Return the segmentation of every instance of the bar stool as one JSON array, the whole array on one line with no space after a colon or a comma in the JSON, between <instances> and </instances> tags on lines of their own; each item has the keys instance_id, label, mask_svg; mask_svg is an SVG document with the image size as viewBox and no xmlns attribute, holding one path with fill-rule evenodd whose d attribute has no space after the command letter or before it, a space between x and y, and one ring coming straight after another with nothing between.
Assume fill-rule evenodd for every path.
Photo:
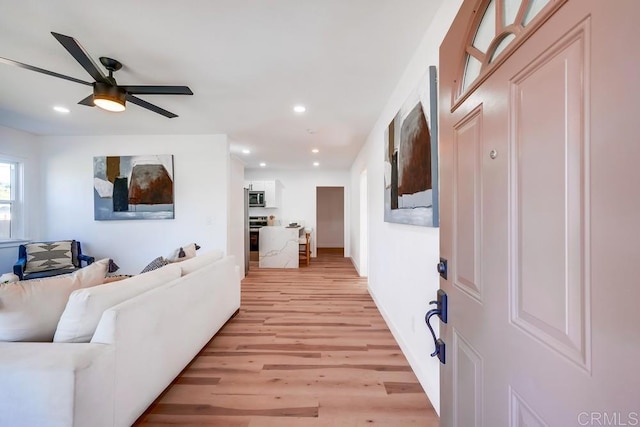
<instances>
[{"instance_id":1,"label":"bar stool","mask_svg":"<svg viewBox=\"0 0 640 427\"><path fill-rule=\"evenodd\" d=\"M299 259L300 265L304 261L308 267L310 263L311 253L311 229L305 229L305 235L299 239Z\"/></svg>"}]
</instances>

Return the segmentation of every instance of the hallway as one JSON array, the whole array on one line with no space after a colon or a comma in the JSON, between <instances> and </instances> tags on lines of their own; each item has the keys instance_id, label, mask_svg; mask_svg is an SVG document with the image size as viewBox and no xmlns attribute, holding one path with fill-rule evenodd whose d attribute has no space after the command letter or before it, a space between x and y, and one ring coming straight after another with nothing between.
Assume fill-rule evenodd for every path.
<instances>
[{"instance_id":1,"label":"hallway","mask_svg":"<svg viewBox=\"0 0 640 427\"><path fill-rule=\"evenodd\" d=\"M242 302L240 313L229 321L194 361L139 421L136 425L216 425L228 427L239 426L362 426L369 425L392 426L439 426L436 414L367 291L366 280L358 276L349 259L336 252L320 250L318 257L313 259L310 266L294 270L259 269L256 262L252 262L250 274L242 281Z\"/></svg>"}]
</instances>

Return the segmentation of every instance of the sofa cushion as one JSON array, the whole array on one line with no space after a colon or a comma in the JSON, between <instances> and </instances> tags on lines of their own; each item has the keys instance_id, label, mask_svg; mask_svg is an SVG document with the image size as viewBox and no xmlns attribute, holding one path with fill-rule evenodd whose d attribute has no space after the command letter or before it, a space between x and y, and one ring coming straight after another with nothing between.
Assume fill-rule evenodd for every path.
<instances>
[{"instance_id":1,"label":"sofa cushion","mask_svg":"<svg viewBox=\"0 0 640 427\"><path fill-rule=\"evenodd\" d=\"M27 280L0 285L0 341L52 341L58 321L65 308L69 296L74 290L101 284L106 274L108 263L108 258L94 263L72 274L38 279Z\"/></svg>"},{"instance_id":2,"label":"sofa cushion","mask_svg":"<svg viewBox=\"0 0 640 427\"><path fill-rule=\"evenodd\" d=\"M223 258L224 254L222 250L213 250L202 255L191 258L181 262L177 263L180 267L182 271L182 276L188 274L201 268L209 263L212 263L218 260Z\"/></svg>"},{"instance_id":3,"label":"sofa cushion","mask_svg":"<svg viewBox=\"0 0 640 427\"><path fill-rule=\"evenodd\" d=\"M57 242L46 242L32 243L25 245L27 260L25 268L25 273L29 273L43 271L65 269L73 269L76 267L73 263L72 248L72 241L59 241Z\"/></svg>"},{"instance_id":4,"label":"sofa cushion","mask_svg":"<svg viewBox=\"0 0 640 427\"><path fill-rule=\"evenodd\" d=\"M92 337L104 311L124 301L177 278L181 277L181 269L176 265L168 265L161 268L123 280L112 283L108 283L90 288L77 290L71 293L55 331L53 342L89 342Z\"/></svg>"}]
</instances>

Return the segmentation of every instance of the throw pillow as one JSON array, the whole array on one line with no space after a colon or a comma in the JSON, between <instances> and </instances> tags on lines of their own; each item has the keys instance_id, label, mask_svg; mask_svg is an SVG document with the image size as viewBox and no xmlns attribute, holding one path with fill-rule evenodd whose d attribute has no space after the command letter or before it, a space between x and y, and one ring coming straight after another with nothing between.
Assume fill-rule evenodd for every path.
<instances>
[{"instance_id":1,"label":"throw pillow","mask_svg":"<svg viewBox=\"0 0 640 427\"><path fill-rule=\"evenodd\" d=\"M16 282L20 280L18 276L13 273L5 273L0 276L0 283L7 283Z\"/></svg>"},{"instance_id":2,"label":"throw pillow","mask_svg":"<svg viewBox=\"0 0 640 427\"><path fill-rule=\"evenodd\" d=\"M128 275L118 275L114 276L110 276L105 278L103 282L103 284L105 284L119 281L127 279L134 276Z\"/></svg>"},{"instance_id":3,"label":"throw pillow","mask_svg":"<svg viewBox=\"0 0 640 427\"><path fill-rule=\"evenodd\" d=\"M27 280L0 285L0 341L52 341L59 320L64 310L70 294L75 290L100 284L105 278L108 259L104 259L71 274L38 279Z\"/></svg>"},{"instance_id":4,"label":"throw pillow","mask_svg":"<svg viewBox=\"0 0 640 427\"><path fill-rule=\"evenodd\" d=\"M196 251L202 248L198 244L194 243L189 244L179 248L175 251L173 256L170 258L170 262L178 262L186 260L196 256Z\"/></svg>"},{"instance_id":5,"label":"throw pillow","mask_svg":"<svg viewBox=\"0 0 640 427\"><path fill-rule=\"evenodd\" d=\"M75 291L69 296L66 306L55 331L54 342L89 342L92 337L104 311L122 302L180 277L181 271L177 265L168 265L162 268L113 283L109 283Z\"/></svg>"},{"instance_id":6,"label":"throw pillow","mask_svg":"<svg viewBox=\"0 0 640 427\"><path fill-rule=\"evenodd\" d=\"M117 271L120 267L111 259L109 260L108 271L109 273L113 273Z\"/></svg>"},{"instance_id":7,"label":"throw pillow","mask_svg":"<svg viewBox=\"0 0 640 427\"><path fill-rule=\"evenodd\" d=\"M169 261L161 256L159 256L153 260L145 267L143 269L140 274L145 273L146 273L160 268L170 263Z\"/></svg>"},{"instance_id":8,"label":"throw pillow","mask_svg":"<svg viewBox=\"0 0 640 427\"><path fill-rule=\"evenodd\" d=\"M75 269L72 258L71 241L60 241L58 242L46 242L32 243L25 245L27 257L27 262L25 268L25 273L62 269Z\"/></svg>"},{"instance_id":9,"label":"throw pillow","mask_svg":"<svg viewBox=\"0 0 640 427\"><path fill-rule=\"evenodd\" d=\"M94 262L93 263L74 272L73 275L79 279L81 283L81 288L86 288L102 284L108 271L111 260L108 257Z\"/></svg>"}]
</instances>

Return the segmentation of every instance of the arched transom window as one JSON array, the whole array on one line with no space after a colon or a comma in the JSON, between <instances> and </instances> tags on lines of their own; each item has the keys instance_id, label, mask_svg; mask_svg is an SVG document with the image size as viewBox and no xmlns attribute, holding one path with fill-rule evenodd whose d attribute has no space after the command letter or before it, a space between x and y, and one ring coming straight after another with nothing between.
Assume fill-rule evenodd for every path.
<instances>
[{"instance_id":1,"label":"arched transom window","mask_svg":"<svg viewBox=\"0 0 640 427\"><path fill-rule=\"evenodd\" d=\"M469 35L465 52L466 56L459 90L459 95L466 93L471 87L491 66L512 43L526 33L531 23L539 21L538 15L548 15L542 11L550 11L551 7L550 3L559 3L553 0L492 0L481 3L485 8Z\"/></svg>"}]
</instances>

